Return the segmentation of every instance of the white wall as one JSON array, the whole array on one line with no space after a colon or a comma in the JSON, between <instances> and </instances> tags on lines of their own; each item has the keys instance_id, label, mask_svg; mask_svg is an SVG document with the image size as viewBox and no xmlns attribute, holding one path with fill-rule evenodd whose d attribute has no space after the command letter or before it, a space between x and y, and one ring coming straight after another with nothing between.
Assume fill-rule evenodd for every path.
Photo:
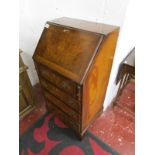
<instances>
[{"instance_id":1,"label":"white wall","mask_svg":"<svg viewBox=\"0 0 155 155\"><path fill-rule=\"evenodd\" d=\"M22 55L25 63L29 68L28 72L31 81L33 85L37 83L38 79L34 66L32 59L33 54L45 23L48 20L52 20L52 19L64 16L82 19L98 22L101 22L114 25L122 26L126 9L129 0L21 0L20 3L20 18L19 25L20 23L19 44L20 48L25 52ZM122 33L122 41L120 38L119 45L116 52L116 56L114 60L114 65L112 69L110 80L106 97L105 103L105 107L107 107L111 100L114 96L116 92L116 87L114 83L115 78L117 71L118 65L124 56L129 52L128 43L128 39L126 35ZM124 39L127 41L123 46L121 43Z\"/></svg>"},{"instance_id":2,"label":"white wall","mask_svg":"<svg viewBox=\"0 0 155 155\"><path fill-rule=\"evenodd\" d=\"M134 33L132 33L135 27L133 19L134 15L133 9L134 7L133 0L130 0L128 6L125 17L123 25L121 29L120 34L118 41L117 46L115 53L115 57L113 62L113 66L111 72L110 78L107 91L106 94L104 105L105 110L107 107L111 102L116 95L118 88L118 84L116 87L115 81L117 74L120 62L122 61L133 48L135 45L135 38Z\"/></svg>"}]
</instances>

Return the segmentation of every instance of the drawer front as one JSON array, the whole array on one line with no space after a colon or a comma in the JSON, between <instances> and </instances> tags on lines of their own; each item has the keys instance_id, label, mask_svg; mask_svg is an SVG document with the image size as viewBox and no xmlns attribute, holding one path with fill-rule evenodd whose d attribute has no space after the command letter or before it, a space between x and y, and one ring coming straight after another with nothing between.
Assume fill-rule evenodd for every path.
<instances>
[{"instance_id":1,"label":"drawer front","mask_svg":"<svg viewBox=\"0 0 155 155\"><path fill-rule=\"evenodd\" d=\"M57 98L48 92L49 91L44 90L44 94L46 99L51 102L60 109L68 115L74 120L79 122L80 121L80 117L79 114L70 108Z\"/></svg>"},{"instance_id":2,"label":"drawer front","mask_svg":"<svg viewBox=\"0 0 155 155\"><path fill-rule=\"evenodd\" d=\"M48 91L59 99L67 105L72 108L79 113L81 113L81 103L76 100L59 89L55 87L55 86L51 84L47 81L42 78L40 78L40 80L42 87L48 90Z\"/></svg>"},{"instance_id":3,"label":"drawer front","mask_svg":"<svg viewBox=\"0 0 155 155\"><path fill-rule=\"evenodd\" d=\"M78 132L80 131L80 124L73 120L67 115L65 113L55 106L54 105L51 101L47 101L46 104L46 105L48 109L49 110L53 112L57 115L58 118L60 118L60 120L73 129Z\"/></svg>"},{"instance_id":4,"label":"drawer front","mask_svg":"<svg viewBox=\"0 0 155 155\"><path fill-rule=\"evenodd\" d=\"M73 81L68 80L65 78L61 76L56 73L55 73L42 65L39 65L39 72L41 75L43 77L51 82L59 88L62 89L62 90L76 98L77 97L76 92L77 94L77 90L76 83L72 82Z\"/></svg>"}]
</instances>

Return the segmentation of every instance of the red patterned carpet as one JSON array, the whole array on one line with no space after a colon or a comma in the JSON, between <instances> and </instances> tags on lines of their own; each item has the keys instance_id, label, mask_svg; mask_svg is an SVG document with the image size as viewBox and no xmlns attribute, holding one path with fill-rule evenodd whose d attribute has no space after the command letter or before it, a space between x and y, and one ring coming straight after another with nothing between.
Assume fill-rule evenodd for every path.
<instances>
[{"instance_id":1,"label":"red patterned carpet","mask_svg":"<svg viewBox=\"0 0 155 155\"><path fill-rule=\"evenodd\" d=\"M103 141L113 148L118 152L123 155L134 155L135 149L135 121L134 116L133 116L126 111L126 110L116 106L114 107L111 106L93 123L89 130ZM41 92L40 87L38 84L34 89L36 96L36 101L38 104L36 108L29 114L22 119L20 121L20 134L24 133L27 129L28 128L34 124L38 119L46 113L45 104L45 102ZM116 101L130 108L134 110L135 98L135 84L131 81L124 89L121 95Z\"/></svg>"},{"instance_id":2,"label":"red patterned carpet","mask_svg":"<svg viewBox=\"0 0 155 155\"><path fill-rule=\"evenodd\" d=\"M56 117L52 114L46 114L46 115L42 117L42 118L23 134L20 137L20 155L119 155L119 154L106 144L98 139L98 138L88 131L82 140L82 141L78 140L73 131L65 125Z\"/></svg>"}]
</instances>

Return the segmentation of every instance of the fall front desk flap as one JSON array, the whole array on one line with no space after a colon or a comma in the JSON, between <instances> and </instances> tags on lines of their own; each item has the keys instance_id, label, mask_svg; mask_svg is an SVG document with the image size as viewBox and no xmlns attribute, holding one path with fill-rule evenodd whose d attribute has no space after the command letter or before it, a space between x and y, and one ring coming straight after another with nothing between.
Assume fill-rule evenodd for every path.
<instances>
[{"instance_id":1,"label":"fall front desk flap","mask_svg":"<svg viewBox=\"0 0 155 155\"><path fill-rule=\"evenodd\" d=\"M88 71L93 59L96 55L102 41L104 41L105 36L109 33L115 30L118 27L98 23L88 22L80 20L76 20L68 18L60 18L46 23L40 39L35 51L34 58L37 62L44 64L51 69L57 72L62 74L66 77L80 84L82 83L84 79L86 74Z\"/></svg>"}]
</instances>

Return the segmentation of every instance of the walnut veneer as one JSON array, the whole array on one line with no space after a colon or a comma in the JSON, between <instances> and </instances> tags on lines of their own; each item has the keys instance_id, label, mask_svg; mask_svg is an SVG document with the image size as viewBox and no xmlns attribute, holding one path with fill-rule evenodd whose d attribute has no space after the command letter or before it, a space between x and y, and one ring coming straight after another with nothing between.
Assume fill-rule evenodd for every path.
<instances>
[{"instance_id":1,"label":"walnut veneer","mask_svg":"<svg viewBox=\"0 0 155 155\"><path fill-rule=\"evenodd\" d=\"M109 79L111 69L116 45L117 40L119 31L119 27L97 23L63 17L46 23L43 31L35 51L33 57L40 81L42 88L46 101L47 109L50 111L54 111L57 116L66 124L72 128L80 137L82 137L93 120L102 112L103 104Z\"/></svg>"}]
</instances>

